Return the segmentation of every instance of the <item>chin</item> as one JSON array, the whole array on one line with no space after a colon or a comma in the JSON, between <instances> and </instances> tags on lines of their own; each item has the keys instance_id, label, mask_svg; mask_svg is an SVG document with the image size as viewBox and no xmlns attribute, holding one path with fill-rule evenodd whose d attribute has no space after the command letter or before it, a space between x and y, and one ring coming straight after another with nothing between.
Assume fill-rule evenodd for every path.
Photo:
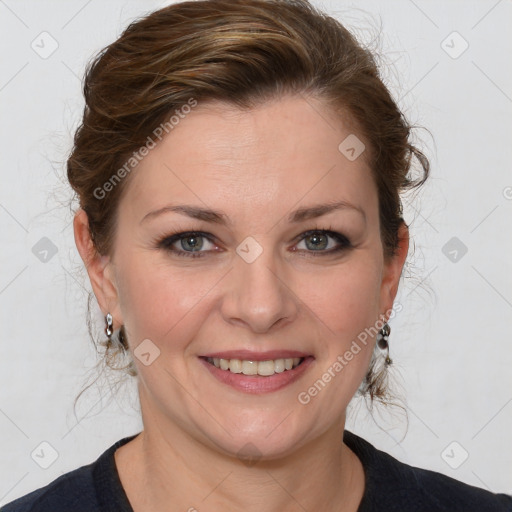
<instances>
[{"instance_id":1,"label":"chin","mask_svg":"<svg viewBox=\"0 0 512 512\"><path fill-rule=\"evenodd\" d=\"M231 426L229 430L231 436L223 430L220 437L205 433L216 450L220 450L229 456L239 458L242 462L253 463L258 460L278 460L290 456L302 446L312 439L313 432L311 427L303 423L299 431L296 424L290 418L288 410L277 419L258 414L258 419L253 422L238 421Z\"/></svg>"}]
</instances>

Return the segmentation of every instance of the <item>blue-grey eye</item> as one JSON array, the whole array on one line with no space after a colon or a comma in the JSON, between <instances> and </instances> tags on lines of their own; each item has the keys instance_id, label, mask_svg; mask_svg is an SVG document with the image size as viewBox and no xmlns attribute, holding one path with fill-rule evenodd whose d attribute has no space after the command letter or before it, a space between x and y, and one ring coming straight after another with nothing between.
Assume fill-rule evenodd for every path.
<instances>
[{"instance_id":1,"label":"blue-grey eye","mask_svg":"<svg viewBox=\"0 0 512 512\"><path fill-rule=\"evenodd\" d=\"M204 242L203 241L203 237L200 235L188 235L188 236L181 238L181 247L185 250L189 250L196 251L200 250L203 246Z\"/></svg>"},{"instance_id":2,"label":"blue-grey eye","mask_svg":"<svg viewBox=\"0 0 512 512\"><path fill-rule=\"evenodd\" d=\"M344 236L334 232L319 230L306 232L303 236L297 247L300 250L304 250L299 247L300 243L305 243L305 251L306 250L313 252L334 252L343 248L350 246L350 243Z\"/></svg>"}]
</instances>

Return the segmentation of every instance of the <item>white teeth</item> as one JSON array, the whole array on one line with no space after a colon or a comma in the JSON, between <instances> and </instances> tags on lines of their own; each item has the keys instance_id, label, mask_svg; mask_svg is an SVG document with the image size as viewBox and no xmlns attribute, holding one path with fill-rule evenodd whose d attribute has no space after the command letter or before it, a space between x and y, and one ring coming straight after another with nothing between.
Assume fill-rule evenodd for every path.
<instances>
[{"instance_id":1,"label":"white teeth","mask_svg":"<svg viewBox=\"0 0 512 512\"><path fill-rule=\"evenodd\" d=\"M274 361L274 372L277 373L281 373L285 370L285 366L284 359L278 359Z\"/></svg>"},{"instance_id":2,"label":"white teeth","mask_svg":"<svg viewBox=\"0 0 512 512\"><path fill-rule=\"evenodd\" d=\"M242 363L242 373L245 375L254 375L258 374L258 367L259 363L255 361L243 360Z\"/></svg>"},{"instance_id":3,"label":"white teeth","mask_svg":"<svg viewBox=\"0 0 512 512\"><path fill-rule=\"evenodd\" d=\"M270 376L276 373L281 373L286 370L290 370L301 364L302 358L295 357L297 358L291 358L261 361L256 361L235 359L207 358L208 362L212 363L218 368L235 373L242 373L245 375L251 375Z\"/></svg>"},{"instance_id":4,"label":"white teeth","mask_svg":"<svg viewBox=\"0 0 512 512\"><path fill-rule=\"evenodd\" d=\"M229 370L233 373L242 373L242 363L240 360L236 359L233 359L229 361Z\"/></svg>"},{"instance_id":5,"label":"white teeth","mask_svg":"<svg viewBox=\"0 0 512 512\"><path fill-rule=\"evenodd\" d=\"M275 365L274 361L270 360L268 361L262 361L257 363L257 367L258 375L265 376L269 376L274 374L275 373L274 366Z\"/></svg>"}]
</instances>

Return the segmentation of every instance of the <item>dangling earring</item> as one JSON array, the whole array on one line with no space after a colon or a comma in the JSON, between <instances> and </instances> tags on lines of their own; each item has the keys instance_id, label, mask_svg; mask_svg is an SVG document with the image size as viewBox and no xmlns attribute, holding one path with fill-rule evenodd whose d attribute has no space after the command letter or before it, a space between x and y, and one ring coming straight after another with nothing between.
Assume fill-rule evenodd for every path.
<instances>
[{"instance_id":1,"label":"dangling earring","mask_svg":"<svg viewBox=\"0 0 512 512\"><path fill-rule=\"evenodd\" d=\"M111 338L113 333L113 319L112 314L108 313L105 317L106 325L105 332L110 341Z\"/></svg>"},{"instance_id":2,"label":"dangling earring","mask_svg":"<svg viewBox=\"0 0 512 512\"><path fill-rule=\"evenodd\" d=\"M387 352L386 355L385 362L387 366L392 365L392 360L389 356L389 345L388 340L391 329L388 323L385 323L377 335L377 344L380 349Z\"/></svg>"},{"instance_id":3,"label":"dangling earring","mask_svg":"<svg viewBox=\"0 0 512 512\"><path fill-rule=\"evenodd\" d=\"M108 338L109 342L120 345L125 351L127 348L127 344L124 336L122 327L120 328L114 334L113 327L113 319L112 314L108 313L105 317L106 326L105 328L105 332Z\"/></svg>"}]
</instances>

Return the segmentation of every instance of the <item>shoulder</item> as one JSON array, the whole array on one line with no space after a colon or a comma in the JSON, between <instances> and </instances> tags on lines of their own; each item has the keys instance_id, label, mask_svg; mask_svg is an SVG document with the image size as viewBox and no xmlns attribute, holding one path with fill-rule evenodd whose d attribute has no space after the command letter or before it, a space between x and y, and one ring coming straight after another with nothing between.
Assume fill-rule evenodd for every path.
<instances>
[{"instance_id":1,"label":"shoulder","mask_svg":"<svg viewBox=\"0 0 512 512\"><path fill-rule=\"evenodd\" d=\"M436 510L449 512L476 510L480 512L512 512L512 496L500 493L496 494L484 489L467 484L443 474L433 471L410 466L396 461L402 468L400 473L406 477L411 493L422 507L417 510Z\"/></svg>"},{"instance_id":2,"label":"shoulder","mask_svg":"<svg viewBox=\"0 0 512 512\"><path fill-rule=\"evenodd\" d=\"M127 498L118 477L114 459L114 453L117 448L125 444L134 438L137 434L116 441L108 448L94 461L62 475L46 485L12 501L0 508L0 512L99 512L107 506L116 510L130 510Z\"/></svg>"},{"instance_id":3,"label":"shoulder","mask_svg":"<svg viewBox=\"0 0 512 512\"><path fill-rule=\"evenodd\" d=\"M97 502L92 473L92 464L79 468L64 474L45 486L35 490L7 504L0 509L0 512L67 512L72 510L75 512L92 512L99 510Z\"/></svg>"},{"instance_id":4,"label":"shoulder","mask_svg":"<svg viewBox=\"0 0 512 512\"><path fill-rule=\"evenodd\" d=\"M435 471L415 467L399 461L390 455L377 449L365 440L345 430L344 441L360 459L364 467L366 478L366 488L359 512L385 511L432 512L464 512L475 510L482 512L512 512L512 496L505 494L496 494L484 489L467 484Z\"/></svg>"}]
</instances>

